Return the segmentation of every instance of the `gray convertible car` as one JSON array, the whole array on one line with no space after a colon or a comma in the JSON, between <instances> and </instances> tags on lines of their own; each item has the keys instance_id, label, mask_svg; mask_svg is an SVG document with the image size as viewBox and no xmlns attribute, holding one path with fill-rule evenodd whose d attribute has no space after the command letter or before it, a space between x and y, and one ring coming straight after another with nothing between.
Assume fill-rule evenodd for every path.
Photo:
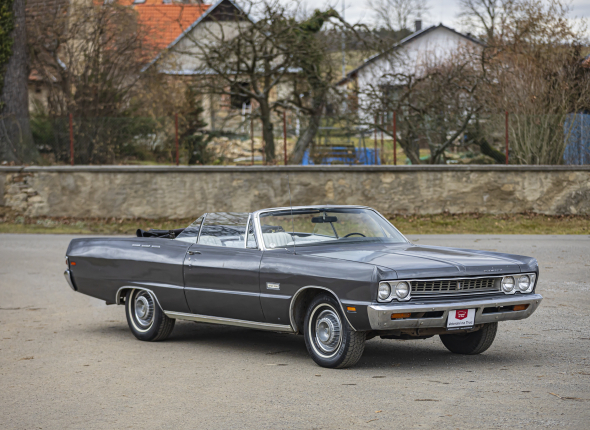
<instances>
[{"instance_id":1,"label":"gray convertible car","mask_svg":"<svg viewBox=\"0 0 590 430\"><path fill-rule=\"evenodd\" d=\"M537 260L530 257L492 252L419 245L413 244L376 211L368 207L328 205L269 209L248 213L206 213L185 229L137 231L137 237L73 239L67 249L65 278L72 289L107 302L124 305L129 326L136 338L146 341L160 341L169 337L177 319L302 334L310 357L322 367L342 368L354 365L362 356L365 341L376 336L386 339L423 339L438 335L448 351L460 354L480 354L490 347L495 337L499 321L525 319L536 310L543 297L534 291L539 277Z\"/></svg>"}]
</instances>

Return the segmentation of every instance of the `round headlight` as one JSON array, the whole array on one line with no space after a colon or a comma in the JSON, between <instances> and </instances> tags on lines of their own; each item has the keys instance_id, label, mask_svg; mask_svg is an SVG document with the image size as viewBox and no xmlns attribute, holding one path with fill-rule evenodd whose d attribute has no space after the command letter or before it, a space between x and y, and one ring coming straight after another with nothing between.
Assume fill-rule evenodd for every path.
<instances>
[{"instance_id":1,"label":"round headlight","mask_svg":"<svg viewBox=\"0 0 590 430\"><path fill-rule=\"evenodd\" d=\"M518 280L518 287L521 292L523 292L527 291L530 286L530 281L529 276L525 275L521 276L520 276Z\"/></svg>"},{"instance_id":2,"label":"round headlight","mask_svg":"<svg viewBox=\"0 0 590 430\"><path fill-rule=\"evenodd\" d=\"M390 296L391 292L391 288L389 284L384 282L379 284L378 293L378 298L381 300L385 300Z\"/></svg>"},{"instance_id":3,"label":"round headlight","mask_svg":"<svg viewBox=\"0 0 590 430\"><path fill-rule=\"evenodd\" d=\"M395 290L396 296L400 299L405 299L408 295L410 291L410 288L407 282L400 282L396 285Z\"/></svg>"},{"instance_id":4,"label":"round headlight","mask_svg":"<svg viewBox=\"0 0 590 430\"><path fill-rule=\"evenodd\" d=\"M509 293L513 291L515 286L515 281L513 277L509 276L508 277L504 277L502 281L502 289L504 292Z\"/></svg>"}]
</instances>

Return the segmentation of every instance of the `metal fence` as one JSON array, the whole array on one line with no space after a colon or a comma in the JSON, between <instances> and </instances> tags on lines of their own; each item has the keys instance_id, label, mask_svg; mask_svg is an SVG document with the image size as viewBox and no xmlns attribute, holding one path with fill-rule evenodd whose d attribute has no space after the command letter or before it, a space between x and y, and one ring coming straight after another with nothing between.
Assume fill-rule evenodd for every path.
<instances>
[{"instance_id":1,"label":"metal fence","mask_svg":"<svg viewBox=\"0 0 590 430\"><path fill-rule=\"evenodd\" d=\"M104 117L59 117L31 116L30 123L33 141L29 144L37 148L46 164L232 164L236 165L267 164L261 121L247 112L228 121L220 122L214 127L196 130L190 128L190 118L177 115L159 118L135 117L110 118ZM521 115L503 113L477 117L445 150L441 161L448 164L467 163L557 164L590 164L590 115L572 114L562 118L554 115ZM421 162L429 162L434 150L454 133L453 124L432 120L414 125L400 112L386 112L375 116L373 121L356 121L333 117L324 117L313 141L303 156L302 164L390 165L411 163L401 144L414 145ZM275 164L285 164L305 128L307 119L292 112L279 112L273 119L273 132L275 148ZM23 128L24 121L2 119L0 126ZM13 144L0 133L0 142L6 147ZM485 148L492 148L495 152L491 158Z\"/></svg>"},{"instance_id":2,"label":"metal fence","mask_svg":"<svg viewBox=\"0 0 590 430\"><path fill-rule=\"evenodd\" d=\"M590 164L590 114L572 114L567 116L566 121L566 125L564 129L564 138L566 142L566 147L564 153L564 160L565 164L574 165L579 165Z\"/></svg>"}]
</instances>

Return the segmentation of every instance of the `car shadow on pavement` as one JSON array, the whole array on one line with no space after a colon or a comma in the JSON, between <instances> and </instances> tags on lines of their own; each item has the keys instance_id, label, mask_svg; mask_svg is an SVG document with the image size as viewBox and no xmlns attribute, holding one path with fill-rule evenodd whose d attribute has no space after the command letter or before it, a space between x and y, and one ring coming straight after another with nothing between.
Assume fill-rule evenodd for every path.
<instances>
[{"instance_id":1,"label":"car shadow on pavement","mask_svg":"<svg viewBox=\"0 0 590 430\"><path fill-rule=\"evenodd\" d=\"M303 336L284 333L278 333L238 327L181 321L176 323L173 333L167 340L159 343L171 348L178 346L179 350L187 350L182 347L206 347L208 352L215 348L221 354L250 354L260 359L285 364L293 361L311 363L311 359L307 352ZM458 355L448 352L436 336L426 340L410 340L406 341L373 339L367 341L363 356L354 369L377 369L381 371L387 368L408 371L424 369L436 370L461 367L469 371L472 367L474 371L484 366L501 368L515 362L532 359L529 351L522 350L522 354L506 353L500 345L494 345L485 353L474 356ZM79 327L82 331L91 332L102 337L116 338L117 341L126 340L131 342L135 339L122 320L121 324L99 327Z\"/></svg>"}]
</instances>

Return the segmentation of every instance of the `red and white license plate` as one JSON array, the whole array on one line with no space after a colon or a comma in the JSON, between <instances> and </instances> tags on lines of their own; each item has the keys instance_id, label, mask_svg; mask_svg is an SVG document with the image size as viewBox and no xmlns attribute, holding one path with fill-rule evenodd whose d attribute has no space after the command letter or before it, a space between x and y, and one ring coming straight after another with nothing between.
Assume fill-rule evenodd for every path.
<instances>
[{"instance_id":1,"label":"red and white license plate","mask_svg":"<svg viewBox=\"0 0 590 430\"><path fill-rule=\"evenodd\" d=\"M453 310L449 311L447 326L448 329L461 328L472 327L474 324L476 309L462 309L460 310Z\"/></svg>"}]
</instances>

